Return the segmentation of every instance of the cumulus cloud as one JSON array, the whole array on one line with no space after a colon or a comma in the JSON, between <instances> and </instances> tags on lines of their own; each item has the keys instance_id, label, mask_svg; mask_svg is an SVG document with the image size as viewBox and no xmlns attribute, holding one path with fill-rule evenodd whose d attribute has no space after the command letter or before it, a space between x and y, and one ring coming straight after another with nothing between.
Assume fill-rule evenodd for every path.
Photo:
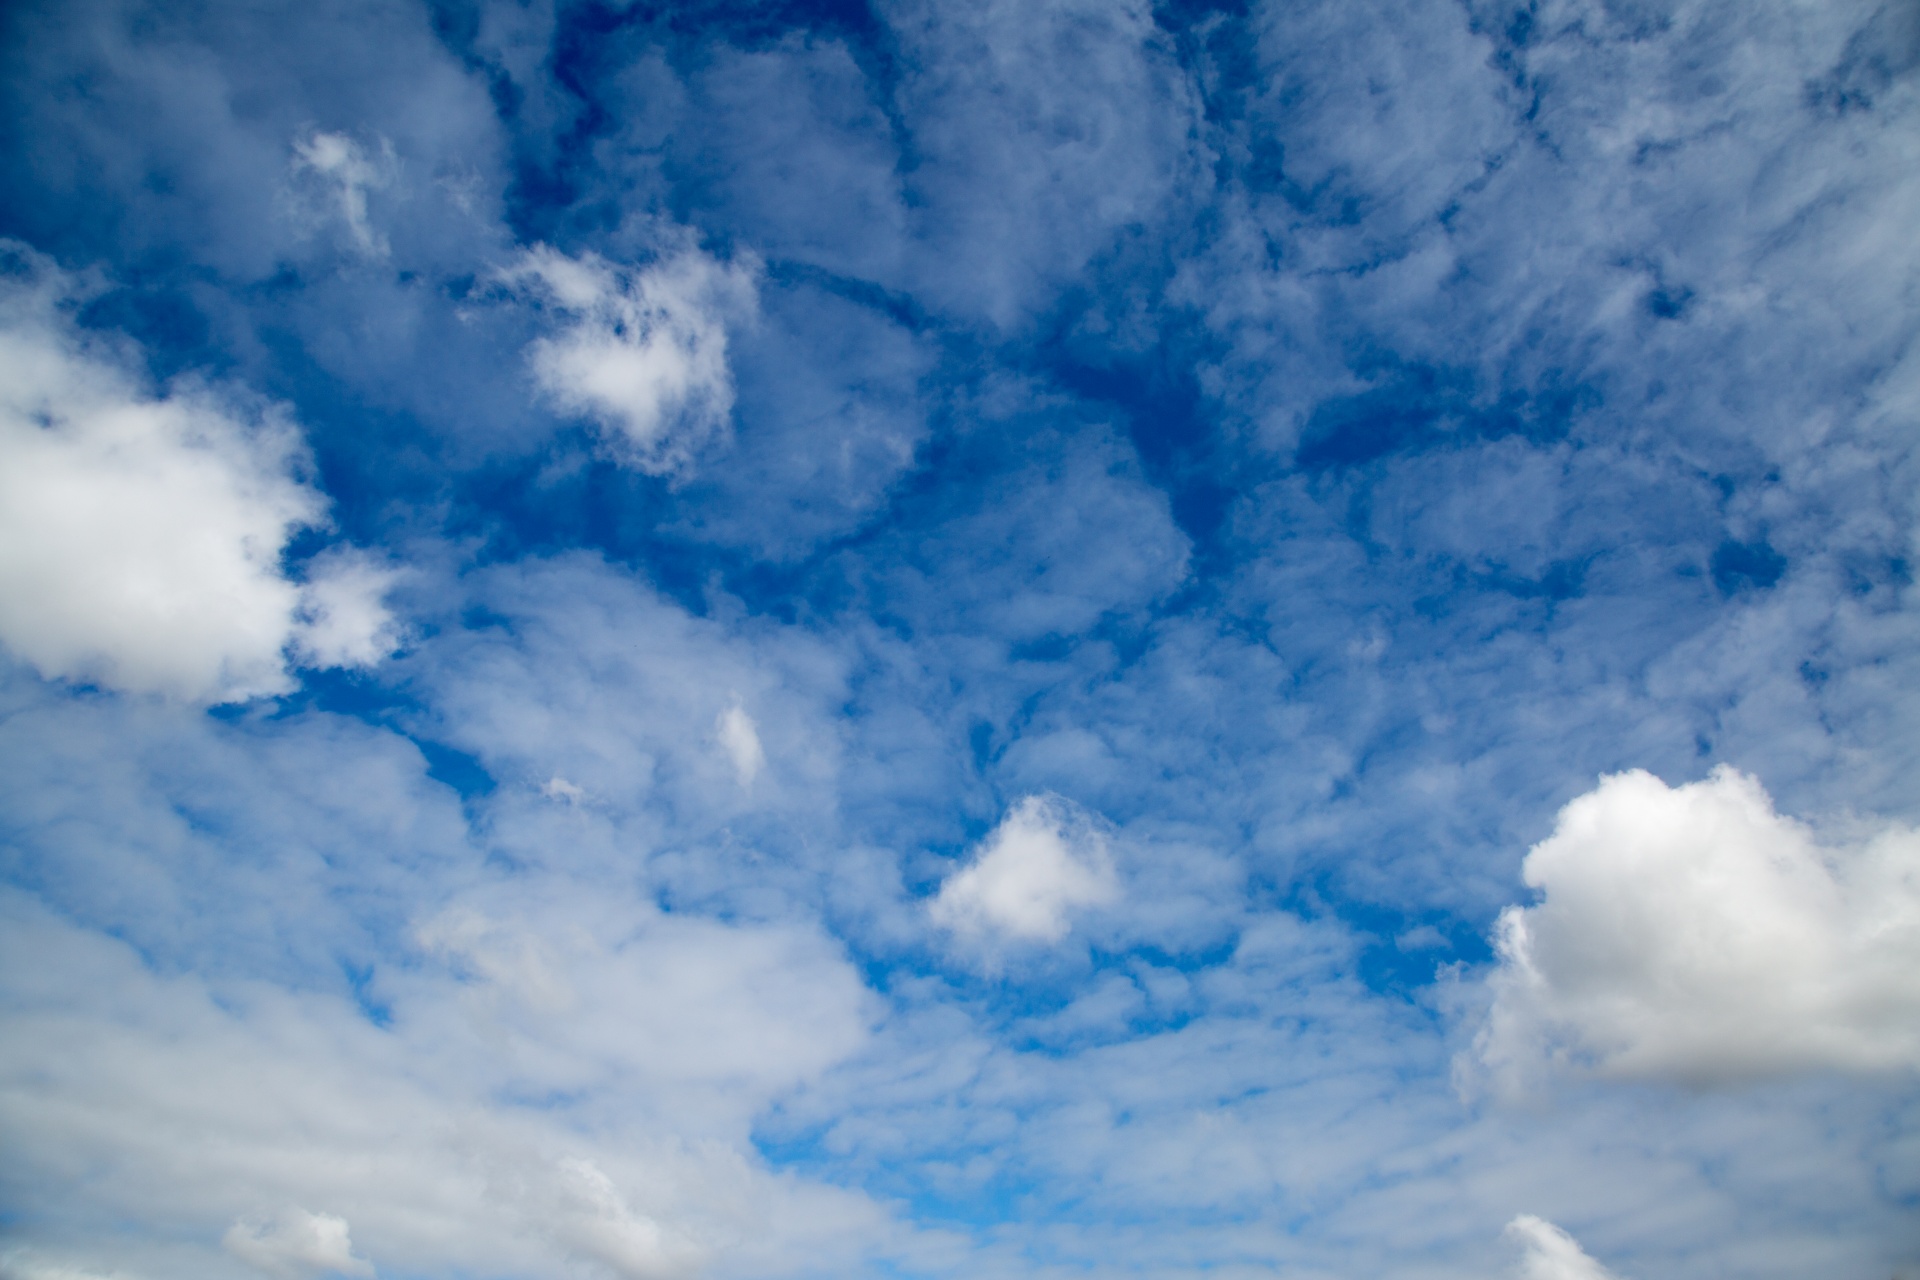
<instances>
[{"instance_id":1,"label":"cumulus cloud","mask_svg":"<svg viewBox=\"0 0 1920 1280\"><path fill-rule=\"evenodd\" d=\"M1055 943L1068 933L1070 912L1115 901L1120 893L1105 838L1090 817L1056 795L1029 796L1015 805L979 848L972 860L944 882L930 909L935 922L958 933L976 935L992 932L1016 939Z\"/></svg>"},{"instance_id":2,"label":"cumulus cloud","mask_svg":"<svg viewBox=\"0 0 1920 1280\"><path fill-rule=\"evenodd\" d=\"M1882 1071L1920 1066L1920 832L1895 827L1846 847L1824 847L1805 825L1777 813L1759 781L1723 765L1706 780L1673 788L1642 770L1611 776L1561 810L1554 833L1527 854L1522 876L1544 896L1536 906L1508 908L1498 919L1492 1013L1475 1043L1480 1062L1509 1084L1519 1084L1544 1065L1594 1070L1603 1075L1710 1083L1808 1070Z\"/></svg>"},{"instance_id":3,"label":"cumulus cloud","mask_svg":"<svg viewBox=\"0 0 1920 1280\"><path fill-rule=\"evenodd\" d=\"M534 341L528 354L537 382L560 408L596 420L623 461L651 474L685 471L701 446L728 434L735 390L727 356L727 316L750 310L756 297L752 274L744 266L724 264L691 246L640 271L620 266L589 252L575 259L543 245L527 251L504 276L507 283L541 299L564 320L560 332Z\"/></svg>"},{"instance_id":4,"label":"cumulus cloud","mask_svg":"<svg viewBox=\"0 0 1920 1280\"><path fill-rule=\"evenodd\" d=\"M81 335L61 314L75 284L42 258L12 246L15 275L0 290L0 639L46 677L93 681L125 690L206 702L230 701L287 690L289 657L316 666L371 665L391 649L391 618L380 601L390 577L370 560L340 552L314 561L304 584L288 578L279 559L294 529L325 525L327 499L301 476L307 463L299 431L274 412L254 412L231 395L186 382L152 395L130 369L127 353Z\"/></svg>"},{"instance_id":5,"label":"cumulus cloud","mask_svg":"<svg viewBox=\"0 0 1920 1280\"><path fill-rule=\"evenodd\" d=\"M1533 1215L1518 1215L1508 1224L1504 1234L1523 1248L1523 1253L1517 1274L1524 1280L1616 1280L1615 1275L1587 1254L1573 1237L1553 1224Z\"/></svg>"},{"instance_id":6,"label":"cumulus cloud","mask_svg":"<svg viewBox=\"0 0 1920 1280\"><path fill-rule=\"evenodd\" d=\"M301 1280L324 1275L374 1276L375 1270L370 1262L354 1255L347 1221L341 1217L292 1207L270 1218L238 1220L224 1235L222 1244L231 1254L266 1274L288 1280Z\"/></svg>"},{"instance_id":7,"label":"cumulus cloud","mask_svg":"<svg viewBox=\"0 0 1920 1280\"><path fill-rule=\"evenodd\" d=\"M371 154L351 137L341 133L315 132L294 143L294 176L316 186L314 203L325 210L325 216L343 221L358 251L367 257L384 258L389 254L388 242L370 223L367 194L390 184L396 164L391 144L383 140L377 154Z\"/></svg>"}]
</instances>

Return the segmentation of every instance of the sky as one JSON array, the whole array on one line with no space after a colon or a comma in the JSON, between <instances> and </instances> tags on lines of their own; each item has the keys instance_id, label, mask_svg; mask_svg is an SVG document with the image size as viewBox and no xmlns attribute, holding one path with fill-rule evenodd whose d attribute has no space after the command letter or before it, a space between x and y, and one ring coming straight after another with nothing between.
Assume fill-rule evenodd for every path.
<instances>
[{"instance_id":1,"label":"sky","mask_svg":"<svg viewBox=\"0 0 1920 1280\"><path fill-rule=\"evenodd\" d=\"M0 9L0 1269L3 1280L1066 1280L1764 1280L1920 1280L1920 13L1911 0L244 0L17 0Z\"/></svg>"}]
</instances>

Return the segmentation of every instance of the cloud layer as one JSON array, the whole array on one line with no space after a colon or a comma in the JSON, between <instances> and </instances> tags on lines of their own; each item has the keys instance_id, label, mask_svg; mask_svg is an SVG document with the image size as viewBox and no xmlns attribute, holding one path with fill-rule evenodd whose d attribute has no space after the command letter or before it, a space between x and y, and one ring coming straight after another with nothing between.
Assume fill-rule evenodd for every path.
<instances>
[{"instance_id":1,"label":"cloud layer","mask_svg":"<svg viewBox=\"0 0 1920 1280\"><path fill-rule=\"evenodd\" d=\"M1920 809L1920 454L1920 25L1882 0L1169 3L598 4L564 0L182 5L139 0L22 0L0 17L0 917L0 1206L8 1277L214 1280L354 1273L548 1278L1294 1276L1738 1278L1914 1274L1920 1170L1915 858Z\"/></svg>"}]
</instances>

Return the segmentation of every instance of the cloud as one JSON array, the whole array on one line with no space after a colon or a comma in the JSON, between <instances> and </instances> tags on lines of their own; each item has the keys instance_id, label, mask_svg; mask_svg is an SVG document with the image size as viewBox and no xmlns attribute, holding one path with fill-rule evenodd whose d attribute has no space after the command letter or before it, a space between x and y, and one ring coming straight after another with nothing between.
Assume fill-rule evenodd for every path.
<instances>
[{"instance_id":1,"label":"cloud","mask_svg":"<svg viewBox=\"0 0 1920 1280\"><path fill-rule=\"evenodd\" d=\"M1555 1225L1536 1216L1523 1214L1515 1217L1507 1226L1504 1234L1524 1248L1518 1274L1523 1280L1616 1280L1615 1276L1586 1253L1574 1238Z\"/></svg>"},{"instance_id":2,"label":"cloud","mask_svg":"<svg viewBox=\"0 0 1920 1280\"><path fill-rule=\"evenodd\" d=\"M321 199L331 215L337 215L345 224L360 254L373 258L387 258L389 251L388 241L370 224L367 198L369 191L389 186L396 164L391 143L382 139L377 160L351 138L341 133L316 132L294 142L294 175L316 181L321 188Z\"/></svg>"},{"instance_id":3,"label":"cloud","mask_svg":"<svg viewBox=\"0 0 1920 1280\"><path fill-rule=\"evenodd\" d=\"M727 316L751 310L756 291L750 267L724 264L689 246L640 271L622 267L590 252L574 258L542 245L525 252L503 279L542 300L566 321L560 333L536 340L527 353L538 383L561 409L594 419L610 434L609 443L624 462L650 474L668 474L687 470L700 447L728 435L735 391L727 358Z\"/></svg>"},{"instance_id":4,"label":"cloud","mask_svg":"<svg viewBox=\"0 0 1920 1280\"><path fill-rule=\"evenodd\" d=\"M0 625L0 640L46 677L81 680L196 702L233 701L289 689L288 654L318 666L371 665L387 652L392 622L379 600L388 578L369 561L341 553L316 560L304 585L287 577L279 558L294 530L325 525L327 499L301 477L307 463L300 433L275 411L251 412L233 397L184 381L162 396L149 395L129 368L129 354L78 333L59 312L76 285L45 260L15 246L9 252L26 270L0 288Z\"/></svg>"},{"instance_id":5,"label":"cloud","mask_svg":"<svg viewBox=\"0 0 1920 1280\"><path fill-rule=\"evenodd\" d=\"M740 705L734 704L722 711L716 722L716 733L720 743L732 762L741 786L750 786L764 765L766 759L754 720Z\"/></svg>"},{"instance_id":6,"label":"cloud","mask_svg":"<svg viewBox=\"0 0 1920 1280\"><path fill-rule=\"evenodd\" d=\"M121 1271L104 1273L61 1262L42 1259L16 1249L0 1256L0 1280L137 1280Z\"/></svg>"},{"instance_id":7,"label":"cloud","mask_svg":"<svg viewBox=\"0 0 1920 1280\"><path fill-rule=\"evenodd\" d=\"M1531 850L1523 865L1524 881L1544 894L1538 906L1507 908L1495 928L1500 965L1491 978L1494 1005L1475 1045L1481 1063L1512 1085L1544 1065L1594 1070L1603 1075L1710 1083L1820 1069L1868 1072L1920 1067L1920 832L1898 827L1845 847L1823 847L1803 824L1778 814L1758 780L1723 765L1706 780L1673 788L1641 770L1611 776L1562 808L1554 833Z\"/></svg>"},{"instance_id":8,"label":"cloud","mask_svg":"<svg viewBox=\"0 0 1920 1280\"><path fill-rule=\"evenodd\" d=\"M354 1255L347 1221L337 1216L292 1208L267 1219L243 1219L234 1223L224 1235L222 1244L231 1254L266 1274L288 1280L300 1280L323 1275L374 1276L375 1270L370 1262Z\"/></svg>"},{"instance_id":9,"label":"cloud","mask_svg":"<svg viewBox=\"0 0 1920 1280\"><path fill-rule=\"evenodd\" d=\"M891 1234L886 1213L860 1195L769 1172L747 1140L750 1115L856 1047L862 1033L860 981L826 944L793 932L665 918L617 954L575 936L609 894L574 895L537 926L467 915L446 927L449 967L413 965L378 982L392 1016L380 1026L342 996L153 971L124 943L74 925L11 889L0 896L0 1007L10 1032L0 1039L0 1121L10 1138L1 1184L24 1242L54 1258L129 1229L179 1240L172 1260L140 1251L158 1275L223 1275L211 1248L282 1279L389 1273L548 1276L608 1271L627 1280L657 1280L709 1255L732 1275L787 1273L795 1256L842 1268ZM598 912L598 922L622 927L643 913L630 899ZM553 899L553 886L513 882L501 896ZM719 1087L733 1096L716 1110L709 1097ZM564 982L566 1008L547 1003Z\"/></svg>"},{"instance_id":10,"label":"cloud","mask_svg":"<svg viewBox=\"0 0 1920 1280\"><path fill-rule=\"evenodd\" d=\"M295 652L304 664L316 667L370 667L392 653L399 642L397 624L382 600L399 575L396 571L361 552L335 549L315 558L309 567L293 641Z\"/></svg>"},{"instance_id":11,"label":"cloud","mask_svg":"<svg viewBox=\"0 0 1920 1280\"><path fill-rule=\"evenodd\" d=\"M977 850L972 861L945 881L930 908L935 923L966 936L992 931L1019 940L1057 942L1067 934L1072 910L1114 902L1120 896L1105 837L1090 817L1056 795L1036 795L1019 801Z\"/></svg>"},{"instance_id":12,"label":"cloud","mask_svg":"<svg viewBox=\"0 0 1920 1280\"><path fill-rule=\"evenodd\" d=\"M659 1222L630 1208L614 1181L591 1160L571 1156L558 1162L558 1175L550 1187L553 1198L548 1214L549 1227L557 1241L574 1253L593 1259L624 1280L649 1280L692 1272L701 1257L699 1249L664 1229Z\"/></svg>"}]
</instances>

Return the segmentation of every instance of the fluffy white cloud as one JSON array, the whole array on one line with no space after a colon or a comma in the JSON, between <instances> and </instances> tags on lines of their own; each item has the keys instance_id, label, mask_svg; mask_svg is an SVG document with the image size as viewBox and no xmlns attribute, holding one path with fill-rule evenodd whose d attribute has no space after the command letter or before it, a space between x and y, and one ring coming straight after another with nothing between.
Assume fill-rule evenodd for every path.
<instances>
[{"instance_id":1,"label":"fluffy white cloud","mask_svg":"<svg viewBox=\"0 0 1920 1280\"><path fill-rule=\"evenodd\" d=\"M1113 902L1120 894L1105 837L1088 816L1057 796L1028 796L1013 807L977 851L972 861L945 881L931 907L934 922L963 934L999 933L1015 939L1054 942L1064 937L1070 926L1068 916L1075 909Z\"/></svg>"},{"instance_id":2,"label":"fluffy white cloud","mask_svg":"<svg viewBox=\"0 0 1920 1280\"><path fill-rule=\"evenodd\" d=\"M1758 781L1723 765L1704 781L1673 788L1641 770L1611 776L1561 810L1555 832L1527 854L1523 879L1545 895L1537 906L1507 908L1498 922L1493 1010L1475 1045L1481 1062L1516 1085L1544 1064L1594 1069L1605 1075L1672 1078L1704 1083L1814 1069L1873 1071L1920 1066L1920 832L1895 828L1845 848L1822 847L1805 825L1778 814Z\"/></svg>"},{"instance_id":3,"label":"fluffy white cloud","mask_svg":"<svg viewBox=\"0 0 1920 1280\"><path fill-rule=\"evenodd\" d=\"M0 641L47 677L94 681L127 690L214 703L286 690L289 653L318 666L371 664L390 650L391 619L380 601L389 576L368 561L341 553L316 561L305 584L288 579L279 558L294 529L325 524L325 496L303 479L305 448L296 428L272 412L255 413L206 387L183 383L157 397L145 391L124 353L78 333L61 314L74 286L58 270L25 250L8 250L27 270L0 293Z\"/></svg>"},{"instance_id":4,"label":"fluffy white cloud","mask_svg":"<svg viewBox=\"0 0 1920 1280\"><path fill-rule=\"evenodd\" d=\"M1504 1229L1508 1238L1520 1244L1524 1251L1518 1271L1523 1280L1615 1280L1614 1275L1587 1254L1573 1237L1553 1224L1533 1215L1518 1215Z\"/></svg>"},{"instance_id":5,"label":"fluffy white cloud","mask_svg":"<svg viewBox=\"0 0 1920 1280\"><path fill-rule=\"evenodd\" d=\"M347 1221L337 1216L292 1208L266 1219L243 1219L233 1224L223 1237L223 1245L231 1254L266 1274L288 1280L300 1280L323 1275L374 1276L372 1263L354 1254Z\"/></svg>"},{"instance_id":6,"label":"fluffy white cloud","mask_svg":"<svg viewBox=\"0 0 1920 1280\"><path fill-rule=\"evenodd\" d=\"M562 331L534 342L528 354L539 385L562 409L597 420L622 461L652 474L684 471L701 446L728 433L735 392L727 357L727 316L751 310L756 296L752 272L741 265L726 265L690 246L641 271L620 267L590 252L574 259L542 244L526 252L504 276L507 283L535 294L567 321Z\"/></svg>"}]
</instances>

